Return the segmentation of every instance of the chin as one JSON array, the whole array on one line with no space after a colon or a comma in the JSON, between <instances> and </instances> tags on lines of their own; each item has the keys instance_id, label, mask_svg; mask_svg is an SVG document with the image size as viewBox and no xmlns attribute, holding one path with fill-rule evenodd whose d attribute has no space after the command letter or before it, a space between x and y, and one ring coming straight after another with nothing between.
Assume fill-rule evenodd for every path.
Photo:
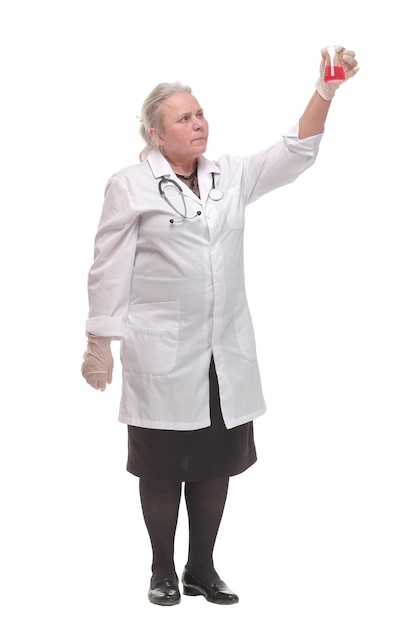
<instances>
[{"instance_id":1,"label":"chin","mask_svg":"<svg viewBox=\"0 0 417 626\"><path fill-rule=\"evenodd\" d=\"M205 143L201 142L198 146L197 150L197 154L202 154L206 151L207 145L206 141Z\"/></svg>"}]
</instances>

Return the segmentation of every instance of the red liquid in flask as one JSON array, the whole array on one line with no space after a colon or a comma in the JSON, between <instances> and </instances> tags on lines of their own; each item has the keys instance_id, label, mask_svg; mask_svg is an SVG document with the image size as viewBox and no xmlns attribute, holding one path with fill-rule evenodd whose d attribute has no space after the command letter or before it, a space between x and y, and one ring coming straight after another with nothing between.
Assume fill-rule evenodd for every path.
<instances>
[{"instance_id":1,"label":"red liquid in flask","mask_svg":"<svg viewBox=\"0 0 417 626\"><path fill-rule=\"evenodd\" d=\"M344 72L343 67L339 66L326 65L324 72L324 82L332 84L339 84L345 81L346 77Z\"/></svg>"}]
</instances>

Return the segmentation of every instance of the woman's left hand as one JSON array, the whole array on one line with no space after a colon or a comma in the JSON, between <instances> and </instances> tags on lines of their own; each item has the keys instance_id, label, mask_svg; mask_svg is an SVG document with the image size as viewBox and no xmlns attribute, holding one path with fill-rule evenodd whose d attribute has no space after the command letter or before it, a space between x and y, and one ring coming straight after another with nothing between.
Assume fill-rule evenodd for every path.
<instances>
[{"instance_id":1,"label":"woman's left hand","mask_svg":"<svg viewBox=\"0 0 417 626\"><path fill-rule=\"evenodd\" d=\"M335 46L335 50L341 61L343 69L345 73L345 79L342 85L350 78L352 78L360 69L358 65L354 51L348 50L341 46ZM325 62L327 54L326 47L321 50L320 76L316 84L316 89L320 96L327 100L331 100L340 86L340 84L333 84L324 82Z\"/></svg>"}]
</instances>

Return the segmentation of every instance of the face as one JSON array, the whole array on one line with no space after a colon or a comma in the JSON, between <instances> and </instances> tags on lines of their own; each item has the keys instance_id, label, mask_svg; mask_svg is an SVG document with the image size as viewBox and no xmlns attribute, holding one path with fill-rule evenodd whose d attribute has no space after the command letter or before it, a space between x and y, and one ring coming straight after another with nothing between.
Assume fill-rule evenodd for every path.
<instances>
[{"instance_id":1,"label":"face","mask_svg":"<svg viewBox=\"0 0 417 626\"><path fill-rule=\"evenodd\" d=\"M204 117L203 111L195 97L188 93L177 93L168 97L162 105L162 132L158 134L154 129L154 137L157 141L162 152L168 160L174 163L186 163L194 161L201 154L205 152L208 138L208 123Z\"/></svg>"}]
</instances>

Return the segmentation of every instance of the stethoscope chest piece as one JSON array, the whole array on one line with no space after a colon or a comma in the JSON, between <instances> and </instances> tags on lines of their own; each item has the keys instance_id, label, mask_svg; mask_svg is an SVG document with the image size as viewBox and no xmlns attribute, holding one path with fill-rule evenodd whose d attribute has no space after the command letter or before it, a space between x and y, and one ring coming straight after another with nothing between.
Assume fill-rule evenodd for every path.
<instances>
[{"instance_id":1,"label":"stethoscope chest piece","mask_svg":"<svg viewBox=\"0 0 417 626\"><path fill-rule=\"evenodd\" d=\"M209 198L214 201L218 201L222 199L223 197L223 193L221 190L214 187L210 190L209 194Z\"/></svg>"}]
</instances>

